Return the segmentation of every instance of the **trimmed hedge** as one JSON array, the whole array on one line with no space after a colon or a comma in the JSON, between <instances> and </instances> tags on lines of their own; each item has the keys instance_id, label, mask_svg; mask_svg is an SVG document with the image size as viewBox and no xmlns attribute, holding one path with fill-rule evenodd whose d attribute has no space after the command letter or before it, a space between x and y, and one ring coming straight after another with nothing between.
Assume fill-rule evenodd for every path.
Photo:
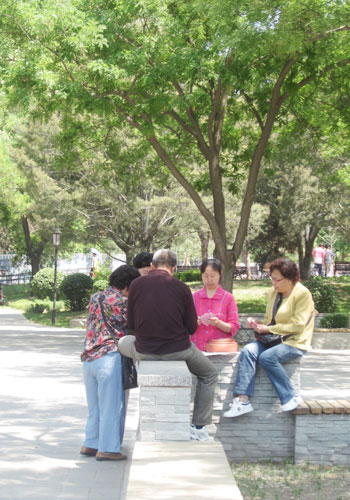
<instances>
[{"instance_id":1,"label":"trimmed hedge","mask_svg":"<svg viewBox=\"0 0 350 500\"><path fill-rule=\"evenodd\" d=\"M199 269L191 269L193 270L189 270L175 273L174 276L181 281L186 282L200 281L201 279L201 273Z\"/></svg>"},{"instance_id":2,"label":"trimmed hedge","mask_svg":"<svg viewBox=\"0 0 350 500\"><path fill-rule=\"evenodd\" d=\"M312 294L315 303L315 307L318 312L323 313L335 313L339 300L338 294L332 285L325 283L323 278L321 276L317 276L312 278L308 281L303 284L309 289Z\"/></svg>"},{"instance_id":3,"label":"trimmed hedge","mask_svg":"<svg viewBox=\"0 0 350 500\"><path fill-rule=\"evenodd\" d=\"M348 328L348 318L347 314L343 313L338 313L334 314L331 314L321 319L320 323L321 327L326 328Z\"/></svg>"},{"instance_id":4,"label":"trimmed hedge","mask_svg":"<svg viewBox=\"0 0 350 500\"><path fill-rule=\"evenodd\" d=\"M65 277L62 283L61 288L66 298L65 304L72 311L80 311L85 309L89 302L92 290L93 290L93 281L91 277L81 273L75 273Z\"/></svg>"},{"instance_id":5,"label":"trimmed hedge","mask_svg":"<svg viewBox=\"0 0 350 500\"><path fill-rule=\"evenodd\" d=\"M53 299L54 277L54 269L48 268L43 268L36 273L31 282L31 290L34 297L44 300L45 298ZM57 270L56 283L56 295L57 299L62 298L61 285L65 277L65 274Z\"/></svg>"}]
</instances>

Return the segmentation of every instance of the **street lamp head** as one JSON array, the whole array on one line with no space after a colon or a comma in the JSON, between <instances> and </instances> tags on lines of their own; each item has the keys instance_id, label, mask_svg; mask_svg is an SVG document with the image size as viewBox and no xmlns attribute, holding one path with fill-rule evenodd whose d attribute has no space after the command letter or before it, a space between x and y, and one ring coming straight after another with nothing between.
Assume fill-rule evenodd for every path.
<instances>
[{"instance_id":1,"label":"street lamp head","mask_svg":"<svg viewBox=\"0 0 350 500\"><path fill-rule=\"evenodd\" d=\"M60 235L61 233L59 229L60 228L56 228L53 233L53 245L56 247L58 247L60 243Z\"/></svg>"}]
</instances>

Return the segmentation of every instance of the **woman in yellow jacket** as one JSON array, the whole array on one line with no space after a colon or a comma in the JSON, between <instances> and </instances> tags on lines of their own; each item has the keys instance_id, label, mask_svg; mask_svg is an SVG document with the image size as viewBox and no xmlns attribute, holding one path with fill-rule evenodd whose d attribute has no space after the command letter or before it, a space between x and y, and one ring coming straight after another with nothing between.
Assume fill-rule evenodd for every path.
<instances>
[{"instance_id":1,"label":"woman in yellow jacket","mask_svg":"<svg viewBox=\"0 0 350 500\"><path fill-rule=\"evenodd\" d=\"M236 417L254 410L248 398L253 395L257 361L262 366L270 380L280 399L283 411L290 411L294 409L302 402L302 398L297 394L282 364L293 358L303 356L310 348L314 325L314 303L310 291L300 283L300 274L297 266L292 260L281 258L272 262L270 266L270 274L273 287L269 292L265 317L263 322L259 322L249 317L247 321L249 326L254 329L257 340L245 346L240 354L235 389L235 397L230 409L224 413L224 417ZM273 347L269 347L264 342L264 337L267 333L277 337ZM279 339L280 334L285 338Z\"/></svg>"}]
</instances>

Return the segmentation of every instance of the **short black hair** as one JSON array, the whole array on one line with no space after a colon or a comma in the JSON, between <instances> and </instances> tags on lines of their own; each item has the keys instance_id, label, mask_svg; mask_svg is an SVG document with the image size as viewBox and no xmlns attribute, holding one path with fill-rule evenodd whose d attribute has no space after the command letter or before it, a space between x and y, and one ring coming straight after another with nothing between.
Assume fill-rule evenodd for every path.
<instances>
[{"instance_id":1,"label":"short black hair","mask_svg":"<svg viewBox=\"0 0 350 500\"><path fill-rule=\"evenodd\" d=\"M135 267L125 264L127 265L122 265L113 271L109 278L109 286L112 286L122 291L126 286L128 289L132 281L136 278L140 276L139 271Z\"/></svg>"},{"instance_id":2,"label":"short black hair","mask_svg":"<svg viewBox=\"0 0 350 500\"><path fill-rule=\"evenodd\" d=\"M205 272L207 267L210 266L215 270L213 271L217 271L220 275L221 277L222 271L222 267L221 263L218 259L212 258L208 258L203 261L200 267L200 271L202 275Z\"/></svg>"},{"instance_id":3,"label":"short black hair","mask_svg":"<svg viewBox=\"0 0 350 500\"><path fill-rule=\"evenodd\" d=\"M141 252L134 257L133 262L134 267L138 269L145 267L150 267L153 257L153 253L147 252Z\"/></svg>"}]
</instances>

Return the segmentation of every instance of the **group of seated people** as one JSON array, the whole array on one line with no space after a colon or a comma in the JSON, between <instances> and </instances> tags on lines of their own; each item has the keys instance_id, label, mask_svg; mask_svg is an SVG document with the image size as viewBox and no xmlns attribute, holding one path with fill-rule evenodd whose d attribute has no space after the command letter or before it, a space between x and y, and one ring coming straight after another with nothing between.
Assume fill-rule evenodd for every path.
<instances>
[{"instance_id":1,"label":"group of seated people","mask_svg":"<svg viewBox=\"0 0 350 500\"><path fill-rule=\"evenodd\" d=\"M200 268L204 287L193 294L187 285L174 277L178 258L172 250L162 249L152 254L144 252L134 258L134 266L122 265L111 274L108 289L93 295L89 304L86 336L82 355L84 379L88 406L88 415L83 446L80 451L82 455L95 456L97 460L123 460L127 458L120 450L124 432L126 397L122 384L121 355L138 360L184 360L192 374L197 377L192 423L190 427L190 439L206 441L211 439L206 426L211 423L212 418L214 394L218 374L209 357L204 353L207 342L213 339L232 338L240 328L236 303L233 295L221 287L221 263L216 259L205 259ZM310 348L314 322L314 304L310 291L300 283L300 275L297 265L289 259L281 258L271 262L270 269L272 287L269 292L265 317L262 322L248 317L248 325L254 329L256 339L243 348L239 356L233 401L229 410L222 415L226 418L235 417L254 411L249 399L253 394L257 363L264 369L279 397L283 411L292 411L302 402L282 364L290 359L303 356ZM273 341L268 344L264 341L271 336Z\"/></svg>"}]
</instances>

